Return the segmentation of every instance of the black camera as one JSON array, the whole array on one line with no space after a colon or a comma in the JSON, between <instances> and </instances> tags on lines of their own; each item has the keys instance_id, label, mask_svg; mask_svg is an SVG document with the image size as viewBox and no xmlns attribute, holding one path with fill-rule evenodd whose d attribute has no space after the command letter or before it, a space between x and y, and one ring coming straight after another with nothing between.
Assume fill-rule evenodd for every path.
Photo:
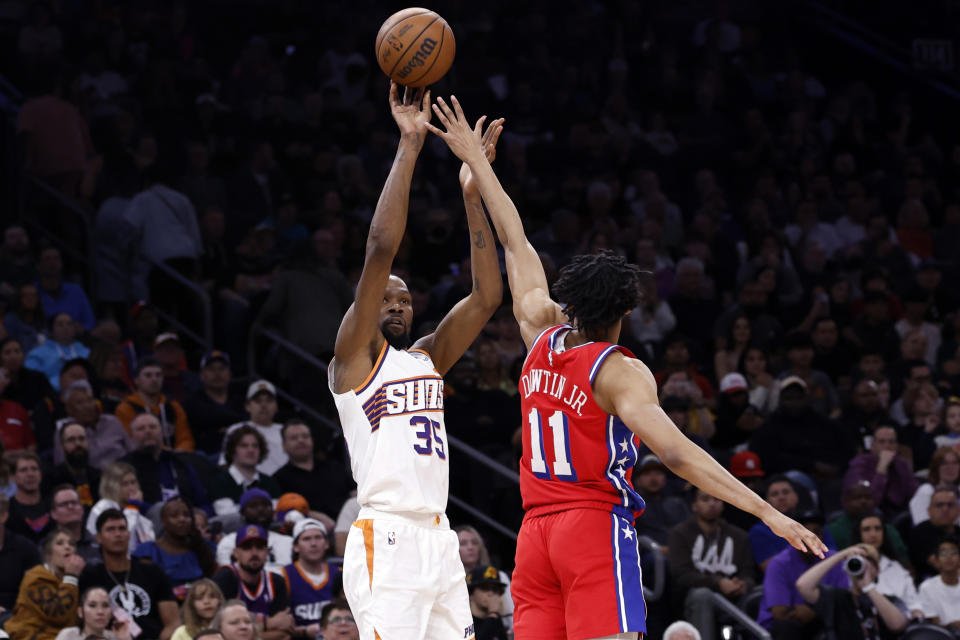
<instances>
[{"instance_id":1,"label":"black camera","mask_svg":"<svg viewBox=\"0 0 960 640\"><path fill-rule=\"evenodd\" d=\"M859 577L864 573L866 566L865 560L859 556L851 556L845 560L843 567L846 573L851 577Z\"/></svg>"}]
</instances>

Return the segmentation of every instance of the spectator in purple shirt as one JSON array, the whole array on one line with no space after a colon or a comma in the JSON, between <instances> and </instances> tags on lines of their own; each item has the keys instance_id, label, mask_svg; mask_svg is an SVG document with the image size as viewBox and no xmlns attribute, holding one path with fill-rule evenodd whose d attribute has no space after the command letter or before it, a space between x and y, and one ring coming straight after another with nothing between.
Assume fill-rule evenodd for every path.
<instances>
[{"instance_id":1,"label":"spectator in purple shirt","mask_svg":"<svg viewBox=\"0 0 960 640\"><path fill-rule=\"evenodd\" d=\"M762 598L758 615L758 623L770 631L777 640L800 640L814 637L823 625L812 607L806 604L795 586L796 580L820 559L810 552L802 553L791 547L787 547L770 560L764 577ZM823 516L817 510L807 510L796 516L796 520L822 539L824 522ZM849 588L849 580L838 564L826 574L820 584ZM835 551L827 551L826 557L833 555Z\"/></svg>"},{"instance_id":2,"label":"spectator in purple shirt","mask_svg":"<svg viewBox=\"0 0 960 640\"><path fill-rule=\"evenodd\" d=\"M911 468L910 462L897 455L898 446L897 431L891 426L884 425L876 428L869 452L858 455L851 461L844 480L844 488L866 481L869 483L876 504L888 518L906 509L910 499L917 490L918 481Z\"/></svg>"}]
</instances>

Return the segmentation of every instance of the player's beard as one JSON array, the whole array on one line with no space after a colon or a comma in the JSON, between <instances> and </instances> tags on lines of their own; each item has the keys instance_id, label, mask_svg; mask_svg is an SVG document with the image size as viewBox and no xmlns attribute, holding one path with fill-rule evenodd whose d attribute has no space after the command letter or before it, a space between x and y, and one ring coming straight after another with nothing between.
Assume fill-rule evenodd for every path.
<instances>
[{"instance_id":1,"label":"player's beard","mask_svg":"<svg viewBox=\"0 0 960 640\"><path fill-rule=\"evenodd\" d=\"M396 334L388 330L385 325L381 325L381 331L388 344L393 348L399 350L407 350L412 344L412 339L409 331L405 332L402 334Z\"/></svg>"}]
</instances>

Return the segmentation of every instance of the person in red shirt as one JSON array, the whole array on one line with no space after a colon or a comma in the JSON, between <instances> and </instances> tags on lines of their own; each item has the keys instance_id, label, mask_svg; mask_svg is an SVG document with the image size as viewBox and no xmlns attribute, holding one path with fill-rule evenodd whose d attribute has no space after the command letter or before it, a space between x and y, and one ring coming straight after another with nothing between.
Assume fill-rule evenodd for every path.
<instances>
[{"instance_id":1,"label":"person in red shirt","mask_svg":"<svg viewBox=\"0 0 960 640\"><path fill-rule=\"evenodd\" d=\"M28 450L36 451L36 441L31 428L29 415L25 408L15 401L0 398L0 438L6 451ZM0 395L11 382L5 369L0 368Z\"/></svg>"}]
</instances>

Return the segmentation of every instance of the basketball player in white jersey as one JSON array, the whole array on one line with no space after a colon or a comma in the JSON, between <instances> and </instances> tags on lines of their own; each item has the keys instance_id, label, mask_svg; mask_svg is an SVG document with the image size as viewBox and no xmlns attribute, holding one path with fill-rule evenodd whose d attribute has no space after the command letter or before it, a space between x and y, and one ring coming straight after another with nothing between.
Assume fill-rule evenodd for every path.
<instances>
[{"instance_id":1,"label":"basketball player in white jersey","mask_svg":"<svg viewBox=\"0 0 960 640\"><path fill-rule=\"evenodd\" d=\"M445 516L449 478L449 450L443 419L443 377L474 340L501 302L502 288L497 255L475 181L465 164L460 173L471 243L472 291L447 314L433 333L410 345L412 316L411 295L403 280L389 273L406 228L409 191L416 159L425 141L431 110L429 92L406 90L401 101L397 84L391 84L389 104L401 134L397 154L383 189L370 226L364 265L352 305L342 319L328 376L348 446L361 511L348 536L344 557L344 588L363 640L469 639L474 637L464 570L459 558L459 543ZM490 161L503 123L497 120L488 127L484 142Z\"/></svg>"}]
</instances>

